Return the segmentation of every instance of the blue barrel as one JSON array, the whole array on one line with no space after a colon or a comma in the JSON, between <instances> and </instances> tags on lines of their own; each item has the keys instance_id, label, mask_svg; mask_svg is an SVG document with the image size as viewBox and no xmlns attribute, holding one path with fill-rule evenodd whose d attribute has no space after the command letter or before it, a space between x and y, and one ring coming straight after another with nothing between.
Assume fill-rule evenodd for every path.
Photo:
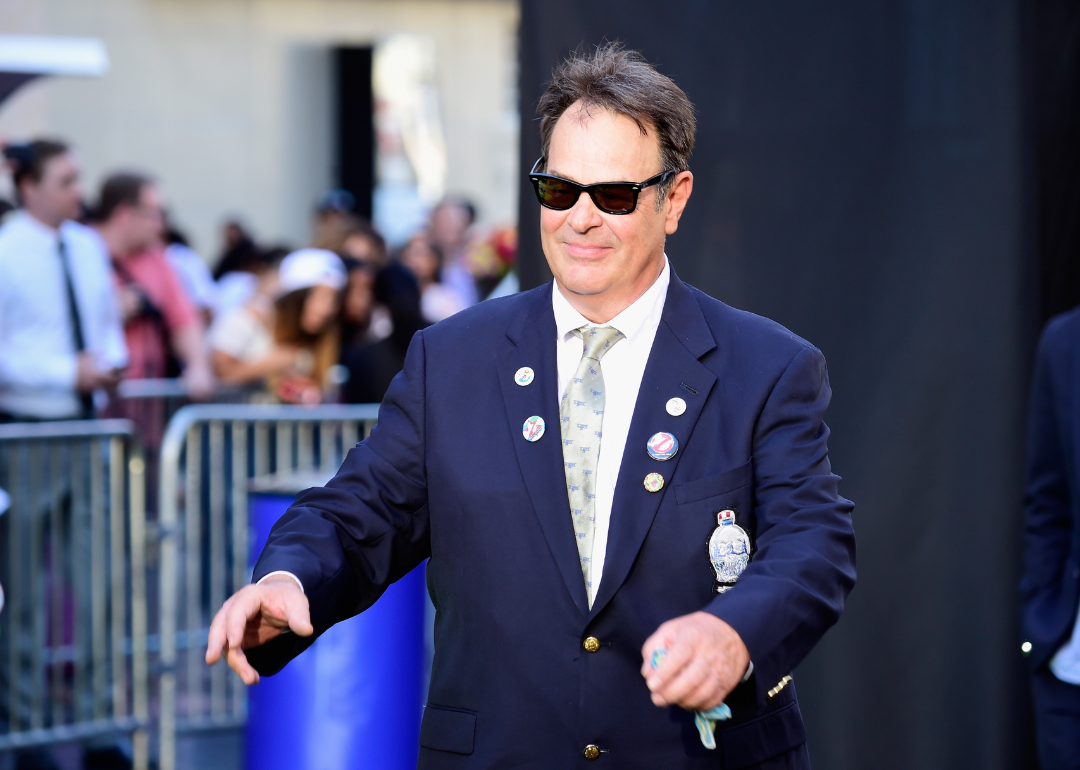
<instances>
[{"instance_id":1,"label":"blue barrel","mask_svg":"<svg viewBox=\"0 0 1080 770\"><path fill-rule=\"evenodd\" d=\"M425 564L389 588L373 607L356 617L334 626L280 672L249 689L249 714L246 732L246 770L416 770L425 663ZM254 493L249 496L249 519L253 532L253 563L266 541L272 526L294 500L292 494Z\"/></svg>"}]
</instances>

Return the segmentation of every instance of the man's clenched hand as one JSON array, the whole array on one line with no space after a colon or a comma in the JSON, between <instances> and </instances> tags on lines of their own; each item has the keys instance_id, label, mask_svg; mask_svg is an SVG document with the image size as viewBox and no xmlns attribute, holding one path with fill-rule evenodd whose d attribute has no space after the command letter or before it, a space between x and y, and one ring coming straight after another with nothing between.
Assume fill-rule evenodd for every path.
<instances>
[{"instance_id":1,"label":"man's clenched hand","mask_svg":"<svg viewBox=\"0 0 1080 770\"><path fill-rule=\"evenodd\" d=\"M209 629L208 644L205 661L212 666L224 655L229 665L248 686L259 682L259 675L249 663L243 651L264 644L278 636L286 630L290 630L300 636L309 636L314 632L310 620L308 600L296 582L287 576L273 576L261 584L245 586L226 601L216 615Z\"/></svg>"},{"instance_id":2,"label":"man's clenched hand","mask_svg":"<svg viewBox=\"0 0 1080 770\"><path fill-rule=\"evenodd\" d=\"M697 612L664 622L642 647L643 663L641 672L647 683L654 704L661 707L676 705L686 709L706 711L719 705L741 680L749 666L750 658L747 648L735 630L726 622L706 612ZM651 665L653 651L664 648L667 654L655 670Z\"/></svg>"}]
</instances>

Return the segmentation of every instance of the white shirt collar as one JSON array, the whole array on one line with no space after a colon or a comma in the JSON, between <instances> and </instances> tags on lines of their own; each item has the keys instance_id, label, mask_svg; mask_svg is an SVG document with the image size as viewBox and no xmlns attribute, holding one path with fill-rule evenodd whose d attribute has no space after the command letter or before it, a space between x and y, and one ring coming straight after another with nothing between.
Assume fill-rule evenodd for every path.
<instances>
[{"instance_id":1,"label":"white shirt collar","mask_svg":"<svg viewBox=\"0 0 1080 770\"><path fill-rule=\"evenodd\" d=\"M25 209L20 209L14 216L13 221L20 221L26 227L40 236L55 240L59 237L60 231L42 222L32 215L28 213Z\"/></svg>"},{"instance_id":2,"label":"white shirt collar","mask_svg":"<svg viewBox=\"0 0 1080 770\"><path fill-rule=\"evenodd\" d=\"M652 285L635 301L607 323L601 325L614 327L631 341L645 328L649 319L659 320L665 302L670 279L670 269L668 260L665 253L663 270ZM589 321L572 306L559 289L557 282L553 282L553 297L552 302L558 336L560 340L566 340L575 330L585 326L602 326Z\"/></svg>"}]
</instances>

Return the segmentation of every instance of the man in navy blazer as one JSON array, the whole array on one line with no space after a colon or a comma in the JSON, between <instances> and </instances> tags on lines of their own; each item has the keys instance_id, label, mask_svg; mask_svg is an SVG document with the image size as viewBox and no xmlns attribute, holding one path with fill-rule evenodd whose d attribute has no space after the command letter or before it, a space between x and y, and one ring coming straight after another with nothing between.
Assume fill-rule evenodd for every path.
<instances>
[{"instance_id":1,"label":"man in navy blazer","mask_svg":"<svg viewBox=\"0 0 1080 770\"><path fill-rule=\"evenodd\" d=\"M1061 770L1080 767L1080 623L1077 616L1080 603L1080 494L1077 487L1080 440L1080 308L1052 319L1044 331L1039 346L1031 400L1025 514L1025 554L1022 587L1023 650L1032 663L1037 742L1042 770Z\"/></svg>"},{"instance_id":2,"label":"man in navy blazer","mask_svg":"<svg viewBox=\"0 0 1080 770\"><path fill-rule=\"evenodd\" d=\"M508 298L483 302L417 334L384 402L373 434L352 451L327 487L305 491L275 526L248 585L227 601L211 625L207 661L225 657L246 683L277 671L331 625L369 608L387 587L429 557L428 586L436 610L434 663L420 737L420 768L568 768L808 768L807 740L790 673L838 618L855 578L851 504L840 496L828 457L824 416L831 393L821 351L775 323L725 305L678 280L663 251L692 191L693 109L684 93L636 54L611 45L562 63L540 105L543 155L530 177L541 205L539 231L555 283ZM693 712L728 705L732 718L716 722L715 749L704 746Z\"/></svg>"}]
</instances>

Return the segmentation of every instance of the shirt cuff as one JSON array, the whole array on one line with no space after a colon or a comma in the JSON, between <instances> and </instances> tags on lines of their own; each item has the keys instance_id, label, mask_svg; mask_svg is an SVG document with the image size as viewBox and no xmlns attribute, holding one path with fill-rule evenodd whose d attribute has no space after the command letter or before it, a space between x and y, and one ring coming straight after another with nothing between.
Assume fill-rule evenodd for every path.
<instances>
[{"instance_id":1,"label":"shirt cuff","mask_svg":"<svg viewBox=\"0 0 1080 770\"><path fill-rule=\"evenodd\" d=\"M740 683L744 683L748 681L752 675L754 670L754 665L751 660L748 665L747 669L742 678Z\"/></svg>"},{"instance_id":2,"label":"shirt cuff","mask_svg":"<svg viewBox=\"0 0 1080 770\"><path fill-rule=\"evenodd\" d=\"M303 584L297 576L290 572L282 570L278 570L269 573L258 580L256 585L260 585L271 577L282 575L291 578L297 585L303 594L304 590Z\"/></svg>"}]
</instances>

